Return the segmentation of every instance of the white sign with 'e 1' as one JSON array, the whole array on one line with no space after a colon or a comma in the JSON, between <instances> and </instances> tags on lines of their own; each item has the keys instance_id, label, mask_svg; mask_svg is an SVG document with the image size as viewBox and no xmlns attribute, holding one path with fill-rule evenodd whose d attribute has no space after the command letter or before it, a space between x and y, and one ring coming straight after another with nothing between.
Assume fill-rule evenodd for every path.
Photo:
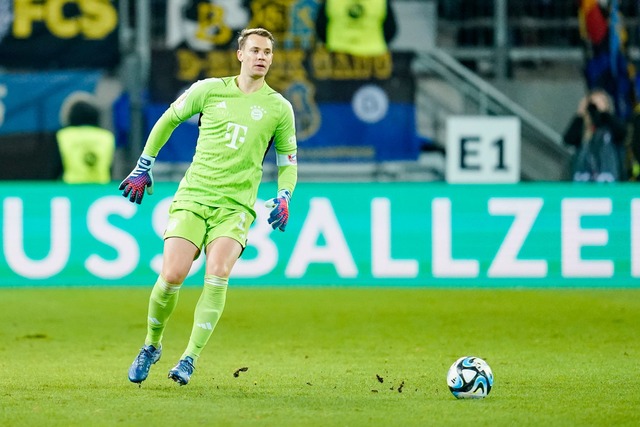
<instances>
[{"instance_id":1,"label":"white sign with 'e 1'","mask_svg":"<svg viewBox=\"0 0 640 427\"><path fill-rule=\"evenodd\" d=\"M521 139L519 118L510 116L451 116L447 120L446 171L446 181L452 183L515 183L520 181L520 153Z\"/></svg>"}]
</instances>

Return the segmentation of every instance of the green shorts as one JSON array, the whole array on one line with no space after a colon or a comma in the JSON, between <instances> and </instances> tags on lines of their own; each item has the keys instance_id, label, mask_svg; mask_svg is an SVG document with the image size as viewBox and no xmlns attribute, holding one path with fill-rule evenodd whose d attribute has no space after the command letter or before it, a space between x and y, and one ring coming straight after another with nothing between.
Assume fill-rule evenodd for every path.
<instances>
[{"instance_id":1,"label":"green shorts","mask_svg":"<svg viewBox=\"0 0 640 427\"><path fill-rule=\"evenodd\" d=\"M246 247L249 228L255 219L252 215L245 211L238 209L232 209L220 207L210 207L189 201L173 201L170 206L168 223L164 233L164 238L175 237L180 237L190 241L201 250L218 237L229 237L239 242L244 249Z\"/></svg>"}]
</instances>

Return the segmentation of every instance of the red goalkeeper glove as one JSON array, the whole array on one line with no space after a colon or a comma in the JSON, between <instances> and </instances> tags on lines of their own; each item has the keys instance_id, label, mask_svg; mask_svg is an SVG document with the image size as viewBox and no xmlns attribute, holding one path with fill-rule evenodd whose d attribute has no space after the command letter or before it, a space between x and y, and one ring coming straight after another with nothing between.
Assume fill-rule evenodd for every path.
<instances>
[{"instance_id":1,"label":"red goalkeeper glove","mask_svg":"<svg viewBox=\"0 0 640 427\"><path fill-rule=\"evenodd\" d=\"M138 160L136 167L121 183L118 190L123 190L122 196L129 197L129 200L133 203L141 204L145 189L149 195L153 194L153 181L152 168L154 164L155 158L144 154L142 154Z\"/></svg>"},{"instance_id":2,"label":"red goalkeeper glove","mask_svg":"<svg viewBox=\"0 0 640 427\"><path fill-rule=\"evenodd\" d=\"M268 200L265 204L266 207L271 209L270 215L268 219L268 222L274 230L277 228L284 232L289 218L289 211L288 204L292 194L287 190L280 190L278 193L276 198Z\"/></svg>"}]
</instances>

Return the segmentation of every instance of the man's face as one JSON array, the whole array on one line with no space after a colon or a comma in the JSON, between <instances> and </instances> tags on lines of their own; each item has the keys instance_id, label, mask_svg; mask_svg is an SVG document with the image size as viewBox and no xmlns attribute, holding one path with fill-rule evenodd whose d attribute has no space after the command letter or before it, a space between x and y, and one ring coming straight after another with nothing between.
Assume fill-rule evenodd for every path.
<instances>
[{"instance_id":1,"label":"man's face","mask_svg":"<svg viewBox=\"0 0 640 427\"><path fill-rule=\"evenodd\" d=\"M237 55L238 59L241 63L241 74L247 75L253 78L265 77L269 69L272 62L273 56L272 44L270 39L252 33L246 40L243 49L237 51Z\"/></svg>"}]
</instances>

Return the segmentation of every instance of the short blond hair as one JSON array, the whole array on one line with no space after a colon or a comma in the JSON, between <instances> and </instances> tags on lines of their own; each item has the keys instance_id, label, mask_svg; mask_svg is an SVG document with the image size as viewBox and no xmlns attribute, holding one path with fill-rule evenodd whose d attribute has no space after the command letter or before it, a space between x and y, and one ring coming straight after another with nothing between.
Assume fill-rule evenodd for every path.
<instances>
[{"instance_id":1,"label":"short blond hair","mask_svg":"<svg viewBox=\"0 0 640 427\"><path fill-rule=\"evenodd\" d=\"M238 49L241 50L243 49L247 38L251 35L258 35L267 38L271 41L273 48L275 45L275 39L271 32L263 28L248 28L242 30L239 34L237 41L238 41Z\"/></svg>"}]
</instances>

